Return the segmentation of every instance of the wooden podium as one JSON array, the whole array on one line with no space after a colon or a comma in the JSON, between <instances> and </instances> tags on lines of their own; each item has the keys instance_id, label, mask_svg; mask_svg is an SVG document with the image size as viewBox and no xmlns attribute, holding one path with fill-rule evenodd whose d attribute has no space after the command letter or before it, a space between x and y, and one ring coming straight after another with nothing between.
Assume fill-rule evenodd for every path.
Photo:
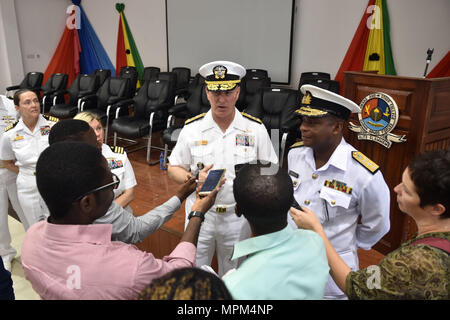
<instances>
[{"instance_id":1,"label":"wooden podium","mask_svg":"<svg viewBox=\"0 0 450 320\"><path fill-rule=\"evenodd\" d=\"M398 122L392 133L398 135L405 135L407 141L402 143L393 143L389 149L378 143L366 140L358 140L356 133L347 129L344 135L345 139L357 149L366 155L379 165L391 192L391 208L390 215L391 227L389 233L378 242L374 249L384 254L391 252L403 242L409 238L417 231L414 221L399 210L396 200L396 195L393 189L401 180L402 172L414 156L426 150L445 149L450 148L450 77L431 79L379 75L371 73L358 72L344 72L343 95L358 104L368 95L377 92L385 93L394 99L399 109L399 117ZM353 114L350 120L355 124L360 124L357 115Z\"/></svg>"}]
</instances>

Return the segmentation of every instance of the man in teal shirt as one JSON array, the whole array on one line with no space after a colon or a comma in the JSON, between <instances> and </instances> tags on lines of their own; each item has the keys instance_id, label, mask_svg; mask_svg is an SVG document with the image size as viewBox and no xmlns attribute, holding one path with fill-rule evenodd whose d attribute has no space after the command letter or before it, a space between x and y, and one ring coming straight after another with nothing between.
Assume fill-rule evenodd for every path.
<instances>
[{"instance_id":1,"label":"man in teal shirt","mask_svg":"<svg viewBox=\"0 0 450 320\"><path fill-rule=\"evenodd\" d=\"M256 164L247 164L239 170L234 181L233 191L236 202L236 215L243 215L249 222L254 237L242 241L235 244L232 260L249 255L239 268L226 274L223 279L234 299L264 300L287 299L322 299L329 274L329 269L324 244L320 237L315 233L299 229L295 230L288 226L286 213L293 203L293 187L291 179L285 171L279 169L275 175L268 165Z\"/></svg>"}]
</instances>

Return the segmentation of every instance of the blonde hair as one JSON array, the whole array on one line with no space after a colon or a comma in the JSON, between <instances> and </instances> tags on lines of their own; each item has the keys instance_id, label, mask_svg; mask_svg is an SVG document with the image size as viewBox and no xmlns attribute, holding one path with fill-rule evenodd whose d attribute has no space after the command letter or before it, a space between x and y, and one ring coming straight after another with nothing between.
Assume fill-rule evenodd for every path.
<instances>
[{"instance_id":1,"label":"blonde hair","mask_svg":"<svg viewBox=\"0 0 450 320\"><path fill-rule=\"evenodd\" d=\"M103 125L99 116L95 113L93 113L88 111L84 111L82 112L77 114L73 119L76 120L81 120L86 122L89 124L91 121L96 120L99 122L103 129Z\"/></svg>"}]
</instances>

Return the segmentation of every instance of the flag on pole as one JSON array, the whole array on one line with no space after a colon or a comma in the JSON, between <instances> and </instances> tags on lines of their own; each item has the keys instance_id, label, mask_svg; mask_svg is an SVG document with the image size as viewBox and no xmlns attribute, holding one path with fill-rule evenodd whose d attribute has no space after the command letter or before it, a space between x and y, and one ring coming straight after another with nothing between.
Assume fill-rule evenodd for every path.
<instances>
[{"instance_id":1,"label":"flag on pole","mask_svg":"<svg viewBox=\"0 0 450 320\"><path fill-rule=\"evenodd\" d=\"M335 80L339 81L342 89L343 83L344 71L376 71L380 74L396 75L396 71L394 65L390 37L390 23L386 0L369 0L362 18L341 65L336 75Z\"/></svg>"},{"instance_id":2,"label":"flag on pole","mask_svg":"<svg viewBox=\"0 0 450 320\"><path fill-rule=\"evenodd\" d=\"M437 65L430 71L428 75L426 75L426 79L427 78L450 77L450 51L447 52L447 53Z\"/></svg>"},{"instance_id":3,"label":"flag on pole","mask_svg":"<svg viewBox=\"0 0 450 320\"><path fill-rule=\"evenodd\" d=\"M125 5L122 3L116 3L116 10L120 13L118 28L118 33L116 55L116 77L120 72L120 68L127 66L135 66L138 73L138 78L142 80L143 71L144 67L132 34L127 21L124 11ZM138 87L140 85L138 80Z\"/></svg>"}]
</instances>

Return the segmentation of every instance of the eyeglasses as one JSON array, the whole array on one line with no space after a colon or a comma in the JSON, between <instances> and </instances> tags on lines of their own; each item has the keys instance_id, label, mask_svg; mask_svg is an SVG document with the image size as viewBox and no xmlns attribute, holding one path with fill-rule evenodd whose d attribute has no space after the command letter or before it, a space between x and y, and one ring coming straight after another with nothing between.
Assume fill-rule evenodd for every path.
<instances>
[{"instance_id":1,"label":"eyeglasses","mask_svg":"<svg viewBox=\"0 0 450 320\"><path fill-rule=\"evenodd\" d=\"M85 193L73 200L73 202L81 200L83 197L89 194L97 192L108 188L112 186L113 186L113 189L117 189L120 183L120 180L116 174L112 173L113 182L107 184L103 186L96 188Z\"/></svg>"}]
</instances>

